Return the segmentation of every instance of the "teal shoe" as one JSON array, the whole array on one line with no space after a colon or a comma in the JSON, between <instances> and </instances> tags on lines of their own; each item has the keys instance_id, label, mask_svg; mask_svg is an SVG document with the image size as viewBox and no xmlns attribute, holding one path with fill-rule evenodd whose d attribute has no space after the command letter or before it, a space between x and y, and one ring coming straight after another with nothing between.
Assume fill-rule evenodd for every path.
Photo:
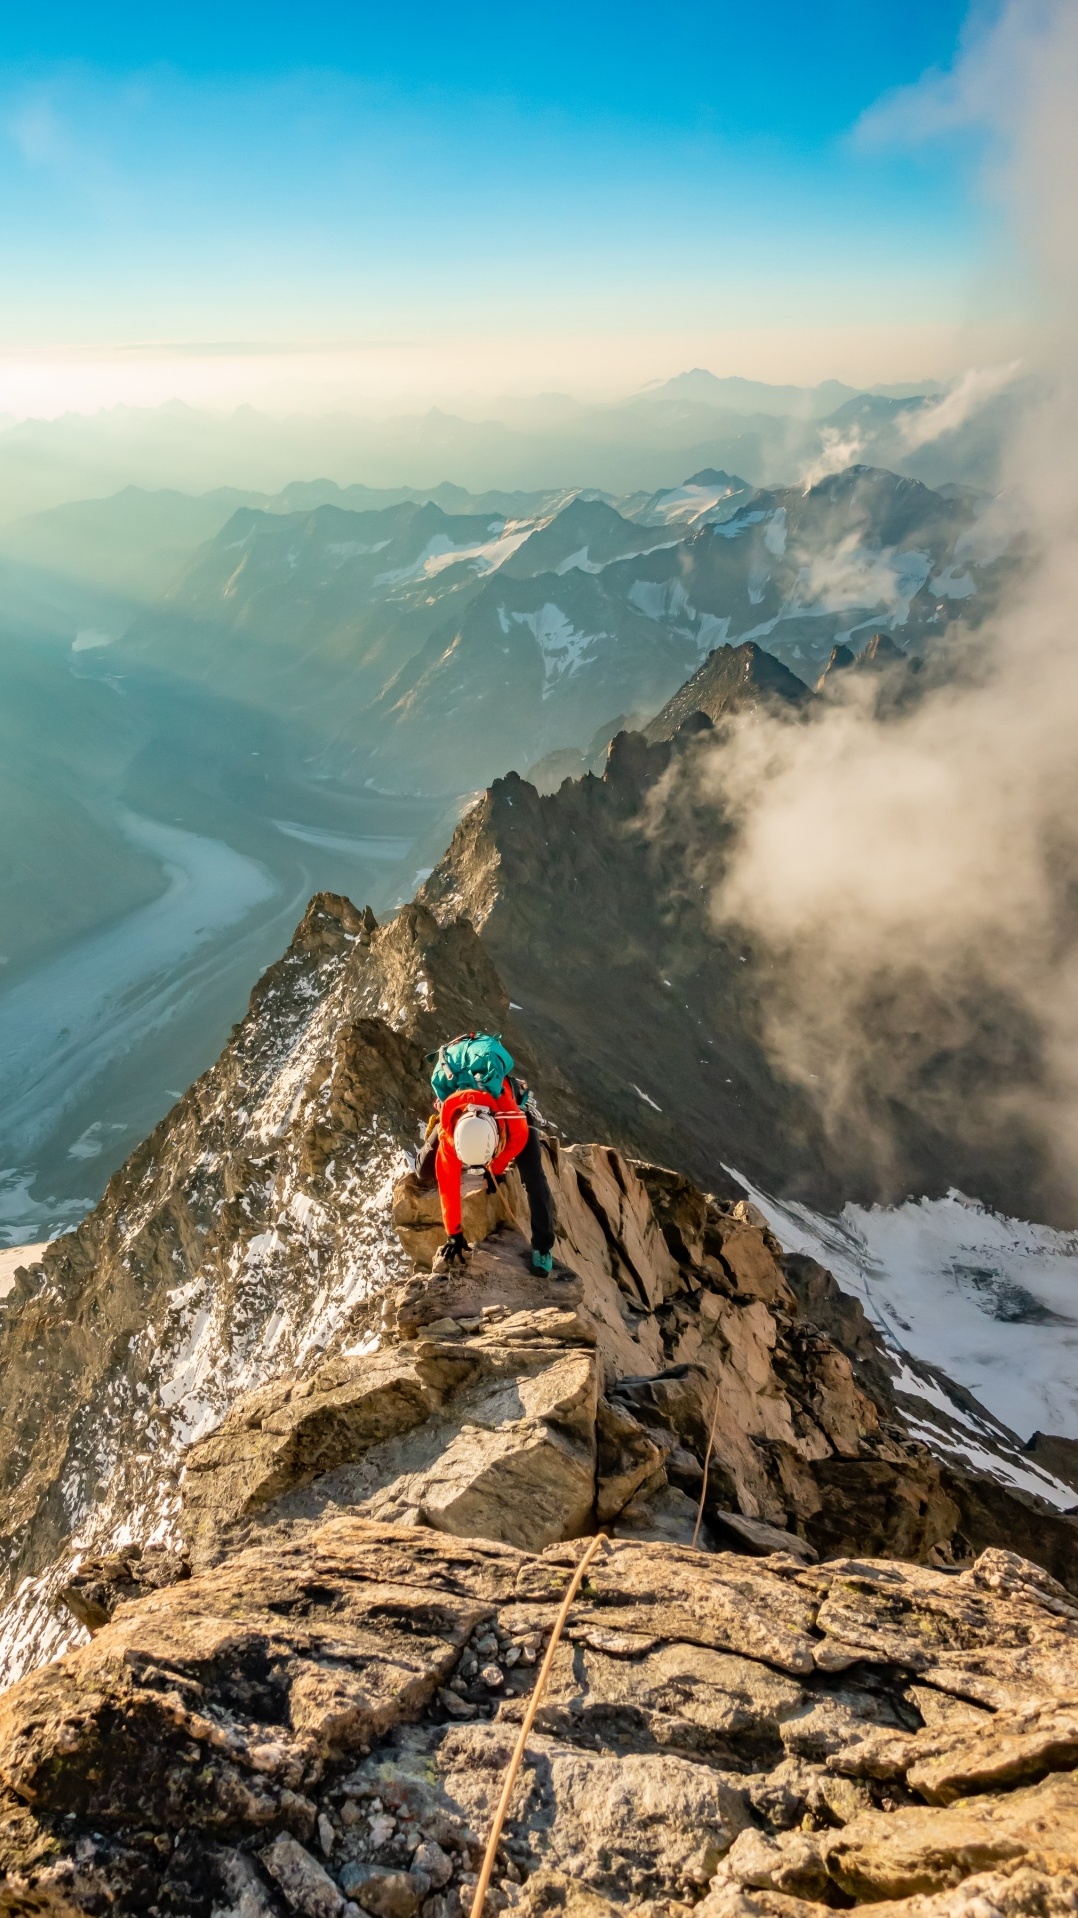
<instances>
[{"instance_id":1,"label":"teal shoe","mask_svg":"<svg viewBox=\"0 0 1078 1918\"><path fill-rule=\"evenodd\" d=\"M553 1268L553 1259L551 1253L543 1252L533 1249L531 1256L531 1268L534 1273L549 1277Z\"/></svg>"}]
</instances>

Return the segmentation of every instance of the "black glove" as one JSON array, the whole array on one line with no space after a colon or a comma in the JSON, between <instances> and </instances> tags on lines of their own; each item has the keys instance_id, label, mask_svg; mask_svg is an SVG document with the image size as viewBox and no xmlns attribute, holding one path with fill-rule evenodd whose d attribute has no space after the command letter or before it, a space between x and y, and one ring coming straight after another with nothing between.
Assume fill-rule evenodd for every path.
<instances>
[{"instance_id":1,"label":"black glove","mask_svg":"<svg viewBox=\"0 0 1078 1918\"><path fill-rule=\"evenodd\" d=\"M466 1264L469 1250L468 1243L462 1231L450 1236L441 1250L439 1262L443 1268Z\"/></svg>"},{"instance_id":2,"label":"black glove","mask_svg":"<svg viewBox=\"0 0 1078 1918\"><path fill-rule=\"evenodd\" d=\"M489 1168L484 1168L484 1178L487 1192L492 1195L496 1193L501 1182L501 1178L492 1174Z\"/></svg>"}]
</instances>

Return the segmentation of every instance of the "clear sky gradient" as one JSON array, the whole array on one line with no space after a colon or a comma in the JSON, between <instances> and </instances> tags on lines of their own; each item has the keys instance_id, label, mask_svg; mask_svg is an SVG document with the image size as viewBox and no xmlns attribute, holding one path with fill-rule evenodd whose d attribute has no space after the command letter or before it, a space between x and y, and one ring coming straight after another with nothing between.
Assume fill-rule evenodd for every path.
<instances>
[{"instance_id":1,"label":"clear sky gradient","mask_svg":"<svg viewBox=\"0 0 1078 1918\"><path fill-rule=\"evenodd\" d=\"M259 381L319 390L363 364L401 393L565 386L577 391L667 374L701 356L718 371L795 378L838 376L887 379L956 370L968 339L1022 320L1022 290L996 267L997 227L969 141L886 149L857 137L858 121L883 96L953 62L969 13L959 0L770 0L767 6L592 0L534 6L229 5L155 9L107 1L21 10L0 29L0 245L3 251L0 410L48 384L76 399L89 378L103 397L260 396Z\"/></svg>"}]
</instances>

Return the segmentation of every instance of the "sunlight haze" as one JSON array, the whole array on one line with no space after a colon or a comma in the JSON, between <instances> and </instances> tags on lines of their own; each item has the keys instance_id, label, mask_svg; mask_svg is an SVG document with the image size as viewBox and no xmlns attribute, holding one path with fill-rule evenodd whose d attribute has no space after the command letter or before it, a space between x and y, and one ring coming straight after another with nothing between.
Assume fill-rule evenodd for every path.
<instances>
[{"instance_id":1,"label":"sunlight haze","mask_svg":"<svg viewBox=\"0 0 1078 1918\"><path fill-rule=\"evenodd\" d=\"M1037 304L1007 256L999 208L980 171L984 129L960 128L929 148L908 137L902 90L953 61L964 23L959 4L865 10L837 0L811 11L777 0L763 42L742 19L706 9L591 6L584 19L563 4L534 15L469 5L452 17L423 5L396 26L369 7L337 9L304 23L279 8L232 8L225 21L198 6L156 23L128 8L51 10L39 29L7 22L0 78L0 234L6 269L0 328L0 412L17 417L181 398L193 404L388 409L559 390L580 398L611 397L695 365L770 381L915 381L1029 351Z\"/></svg>"}]
</instances>

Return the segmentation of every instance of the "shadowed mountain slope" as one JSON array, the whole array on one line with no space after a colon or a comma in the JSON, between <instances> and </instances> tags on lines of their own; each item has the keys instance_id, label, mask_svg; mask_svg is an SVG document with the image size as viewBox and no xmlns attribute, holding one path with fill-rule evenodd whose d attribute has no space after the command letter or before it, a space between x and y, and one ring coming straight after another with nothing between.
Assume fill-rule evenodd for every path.
<instances>
[{"instance_id":1,"label":"shadowed mountain slope","mask_svg":"<svg viewBox=\"0 0 1078 1918\"><path fill-rule=\"evenodd\" d=\"M858 1077L856 1111L827 1124L805 1087L787 1079L766 1042L766 1006L783 981L769 952L711 914L728 827L698 776L698 758L717 750L709 732L686 728L673 740L649 744L639 733L618 735L601 779L590 775L544 797L515 775L499 780L462 819L448 852L416 897L443 922L470 917L535 1045L566 1079L550 1110L577 1137L605 1121L605 1134L630 1151L680 1166L714 1190L723 1190L722 1164L737 1165L764 1188L832 1210L846 1201L893 1203L911 1192L941 1195L954 1185L1009 1213L1066 1225L1047 1140L1017 1115L1016 1087L1039 1085L1040 1051L1026 1012L987 983L975 966L934 993L921 975L872 977L851 1016L870 1022L874 1063Z\"/></svg>"},{"instance_id":2,"label":"shadowed mountain slope","mask_svg":"<svg viewBox=\"0 0 1078 1918\"><path fill-rule=\"evenodd\" d=\"M715 1191L732 1190L721 1169L724 1160L801 1197L839 1201L810 1104L770 1064L759 1033L754 983L741 940L714 935L697 895L677 877L692 847L650 838L644 817L649 794L670 766L674 747L623 733L613 742L603 778L585 777L544 798L514 774L496 783L462 821L445 858L422 888L417 901L446 923L464 913L472 920L517 1009L517 1020L548 1063L542 1094L543 1107L573 1136L589 1135L603 1118L607 1136L642 1156L680 1165Z\"/></svg>"}]
</instances>

